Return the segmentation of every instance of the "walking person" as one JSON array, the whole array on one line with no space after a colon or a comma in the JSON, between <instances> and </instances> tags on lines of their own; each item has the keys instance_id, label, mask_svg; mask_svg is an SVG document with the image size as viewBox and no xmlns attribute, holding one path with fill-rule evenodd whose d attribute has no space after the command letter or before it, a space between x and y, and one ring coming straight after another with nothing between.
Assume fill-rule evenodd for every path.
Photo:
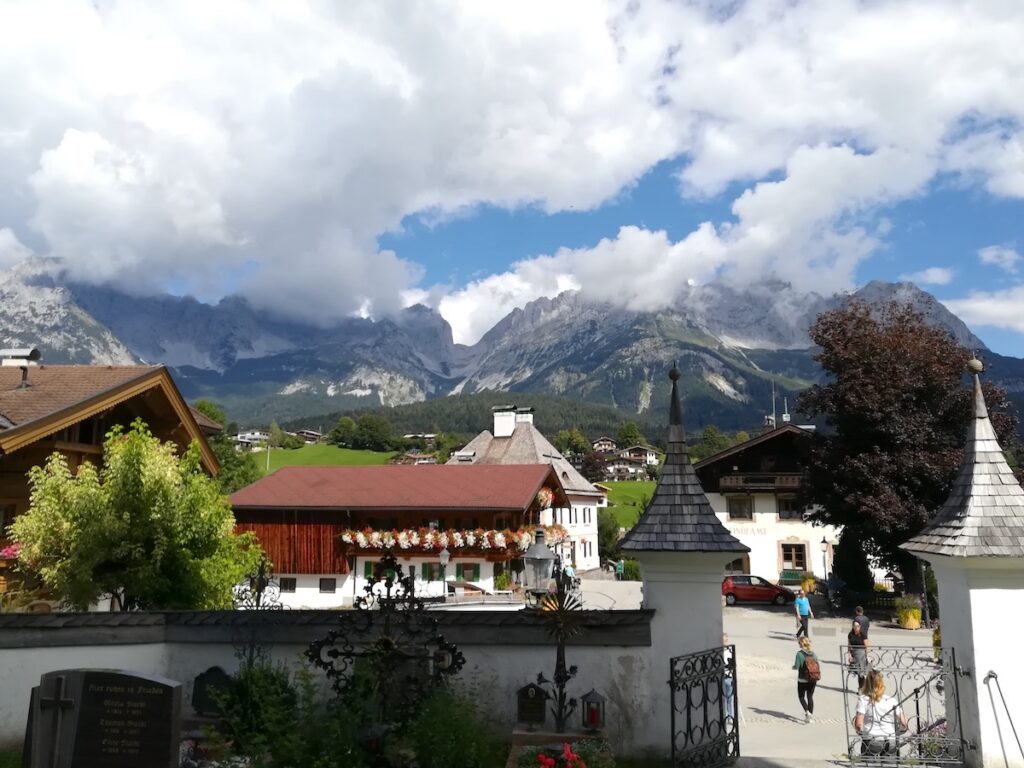
<instances>
[{"instance_id":1,"label":"walking person","mask_svg":"<svg viewBox=\"0 0 1024 768\"><path fill-rule=\"evenodd\" d=\"M908 721L895 697L885 695L885 683L883 675L875 670L869 670L858 701L854 723L855 730L862 736L862 754L871 756L892 755L897 754L897 735L908 730Z\"/></svg>"},{"instance_id":2,"label":"walking person","mask_svg":"<svg viewBox=\"0 0 1024 768\"><path fill-rule=\"evenodd\" d=\"M855 615L853 619L854 623L859 624L861 628L861 634L865 639L869 636L870 620L865 614L863 606L856 606L855 611Z\"/></svg>"},{"instance_id":3,"label":"walking person","mask_svg":"<svg viewBox=\"0 0 1024 768\"><path fill-rule=\"evenodd\" d=\"M797 687L798 699L804 711L805 722L813 724L814 702L814 692L821 675L820 664L815 653L811 648L811 642L806 635L798 639L800 648L796 654L792 668L798 670L797 681Z\"/></svg>"},{"instance_id":4,"label":"walking person","mask_svg":"<svg viewBox=\"0 0 1024 768\"><path fill-rule=\"evenodd\" d=\"M848 637L849 670L855 672L858 678L858 691L863 688L869 667L867 656L868 639L862 628L863 625L854 618Z\"/></svg>"},{"instance_id":5,"label":"walking person","mask_svg":"<svg viewBox=\"0 0 1024 768\"><path fill-rule=\"evenodd\" d=\"M732 676L732 668L733 650L729 647L730 643L728 634L723 634L723 657L725 665L725 675L723 679L723 693L726 718L735 722L735 690L734 679ZM727 725L725 730L732 730Z\"/></svg>"},{"instance_id":6,"label":"walking person","mask_svg":"<svg viewBox=\"0 0 1024 768\"><path fill-rule=\"evenodd\" d=\"M794 604L794 609L796 614L798 627L795 637L799 638L801 634L805 637L809 637L809 621L813 616L809 600L802 589L799 589Z\"/></svg>"}]
</instances>

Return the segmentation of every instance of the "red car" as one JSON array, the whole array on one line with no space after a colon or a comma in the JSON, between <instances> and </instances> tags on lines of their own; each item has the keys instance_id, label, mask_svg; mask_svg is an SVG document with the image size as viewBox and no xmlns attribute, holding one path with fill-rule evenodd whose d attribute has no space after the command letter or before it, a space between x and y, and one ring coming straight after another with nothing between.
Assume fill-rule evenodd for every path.
<instances>
[{"instance_id":1,"label":"red car","mask_svg":"<svg viewBox=\"0 0 1024 768\"><path fill-rule=\"evenodd\" d=\"M760 577L747 574L728 575L722 581L722 593L725 597L727 605L733 605L738 601L750 601L769 602L781 605L794 601L796 596L794 592L784 587L775 585Z\"/></svg>"}]
</instances>

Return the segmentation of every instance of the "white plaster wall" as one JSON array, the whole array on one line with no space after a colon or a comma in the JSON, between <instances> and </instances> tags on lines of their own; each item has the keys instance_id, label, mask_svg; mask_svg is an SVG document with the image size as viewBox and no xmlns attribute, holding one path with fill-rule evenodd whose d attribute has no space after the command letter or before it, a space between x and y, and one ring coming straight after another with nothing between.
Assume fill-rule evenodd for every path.
<instances>
[{"instance_id":1,"label":"white plaster wall","mask_svg":"<svg viewBox=\"0 0 1024 768\"><path fill-rule=\"evenodd\" d=\"M729 520L727 512L727 496L717 493L707 493L708 500L722 523L750 549L750 572L773 582L778 580L780 572L781 543L801 543L806 546L807 558L807 569L822 579L826 575L820 544L823 536L833 544L838 541L840 529L834 526L815 526L808 522L796 520L780 520L777 510L775 495L771 493L753 493L753 521ZM828 554L828 567L831 572L831 547Z\"/></svg>"},{"instance_id":2,"label":"white plaster wall","mask_svg":"<svg viewBox=\"0 0 1024 768\"><path fill-rule=\"evenodd\" d=\"M566 530L570 541L576 543L575 571L593 570L600 567L600 559L597 543L597 512L599 505L607 505L604 499L591 498L584 500L572 500L573 515L569 514L569 508L552 509L552 522L561 524ZM567 543L559 549L559 554L567 558L572 549ZM583 545L589 545L589 552Z\"/></svg>"},{"instance_id":3,"label":"white plaster wall","mask_svg":"<svg viewBox=\"0 0 1024 768\"><path fill-rule=\"evenodd\" d=\"M637 557L643 579L644 607L656 610L651 626L652 652L651 660L645 671L648 676L644 699L637 702L635 738L638 747L664 752L671 743L671 706L669 680L671 657L707 650L722 645L723 627L721 601L721 582L724 565L732 558L731 553L698 553L638 552Z\"/></svg>"},{"instance_id":4,"label":"white plaster wall","mask_svg":"<svg viewBox=\"0 0 1024 768\"><path fill-rule=\"evenodd\" d=\"M275 574L277 578L284 577L296 579L296 589L294 593L283 592L279 595L281 604L291 608L327 609L351 605L353 601L353 588L354 580L351 574ZM336 588L335 592L320 593L319 583L321 578L336 578Z\"/></svg>"},{"instance_id":5,"label":"white plaster wall","mask_svg":"<svg viewBox=\"0 0 1024 768\"><path fill-rule=\"evenodd\" d=\"M146 644L142 645L116 645L42 648L0 649L0 744L21 744L25 732L31 689L39 684L40 677L47 672L73 668L101 668L134 671L166 676L168 650L164 644Z\"/></svg>"},{"instance_id":6,"label":"white plaster wall","mask_svg":"<svg viewBox=\"0 0 1024 768\"><path fill-rule=\"evenodd\" d=\"M1003 569L971 569L967 573L970 602L971 624L973 628L973 676L961 681L960 689L973 688L977 706L982 762L985 768L1024 768L1024 757L1020 752L995 682L990 683L991 691L983 682L988 671L995 671L1018 735L1024 738L1024 666L1021 662L1019 628L1024 625L1024 569ZM947 624L946 615L942 612L943 642ZM962 646L956 646L959 661ZM1004 762L1003 753L1004 748L1008 762Z\"/></svg>"}]
</instances>

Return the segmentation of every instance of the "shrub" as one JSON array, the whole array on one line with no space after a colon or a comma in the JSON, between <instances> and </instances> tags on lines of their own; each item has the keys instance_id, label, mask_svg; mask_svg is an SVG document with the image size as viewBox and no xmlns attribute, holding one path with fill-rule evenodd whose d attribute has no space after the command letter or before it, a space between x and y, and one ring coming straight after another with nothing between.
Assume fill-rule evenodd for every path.
<instances>
[{"instance_id":1,"label":"shrub","mask_svg":"<svg viewBox=\"0 0 1024 768\"><path fill-rule=\"evenodd\" d=\"M812 572L801 572L800 577L801 588L808 595L814 594L816 592L817 584L817 580L815 576Z\"/></svg>"},{"instance_id":2,"label":"shrub","mask_svg":"<svg viewBox=\"0 0 1024 768\"><path fill-rule=\"evenodd\" d=\"M894 605L897 612L900 613L907 611L915 610L920 611L921 607L920 601L916 596L910 595L905 595L896 599Z\"/></svg>"},{"instance_id":3,"label":"shrub","mask_svg":"<svg viewBox=\"0 0 1024 768\"><path fill-rule=\"evenodd\" d=\"M624 561L623 581L641 581L641 576L639 564L636 560L628 559Z\"/></svg>"},{"instance_id":4,"label":"shrub","mask_svg":"<svg viewBox=\"0 0 1024 768\"><path fill-rule=\"evenodd\" d=\"M503 571L497 575L494 580L494 586L495 590L507 590L511 588L512 582L510 575L507 571Z\"/></svg>"},{"instance_id":5,"label":"shrub","mask_svg":"<svg viewBox=\"0 0 1024 768\"><path fill-rule=\"evenodd\" d=\"M880 593L887 593L890 591L888 586L884 583L880 583L876 582L873 586L873 591Z\"/></svg>"},{"instance_id":6,"label":"shrub","mask_svg":"<svg viewBox=\"0 0 1024 768\"><path fill-rule=\"evenodd\" d=\"M438 688L422 702L417 717L410 723L407 746L415 753L418 768L500 768L504 764L507 754L507 747L492 736L487 722L477 711L473 702L470 698L446 688Z\"/></svg>"}]
</instances>

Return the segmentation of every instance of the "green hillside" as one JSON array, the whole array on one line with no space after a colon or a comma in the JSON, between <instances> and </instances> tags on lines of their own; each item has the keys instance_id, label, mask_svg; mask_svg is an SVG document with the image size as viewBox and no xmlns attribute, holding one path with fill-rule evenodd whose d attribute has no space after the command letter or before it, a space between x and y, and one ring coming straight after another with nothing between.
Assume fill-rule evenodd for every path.
<instances>
[{"instance_id":1,"label":"green hillside","mask_svg":"<svg viewBox=\"0 0 1024 768\"><path fill-rule=\"evenodd\" d=\"M392 452L379 452L341 448L327 444L317 444L295 449L275 449L271 451L269 464L271 472L283 466L367 465L384 465L396 454ZM253 454L261 470L266 470L267 458L265 453Z\"/></svg>"},{"instance_id":2,"label":"green hillside","mask_svg":"<svg viewBox=\"0 0 1024 768\"><path fill-rule=\"evenodd\" d=\"M656 485L656 481L619 481L601 483L609 488L609 510L612 511L621 526L628 529L633 526L644 509L644 505L651 497Z\"/></svg>"}]
</instances>

